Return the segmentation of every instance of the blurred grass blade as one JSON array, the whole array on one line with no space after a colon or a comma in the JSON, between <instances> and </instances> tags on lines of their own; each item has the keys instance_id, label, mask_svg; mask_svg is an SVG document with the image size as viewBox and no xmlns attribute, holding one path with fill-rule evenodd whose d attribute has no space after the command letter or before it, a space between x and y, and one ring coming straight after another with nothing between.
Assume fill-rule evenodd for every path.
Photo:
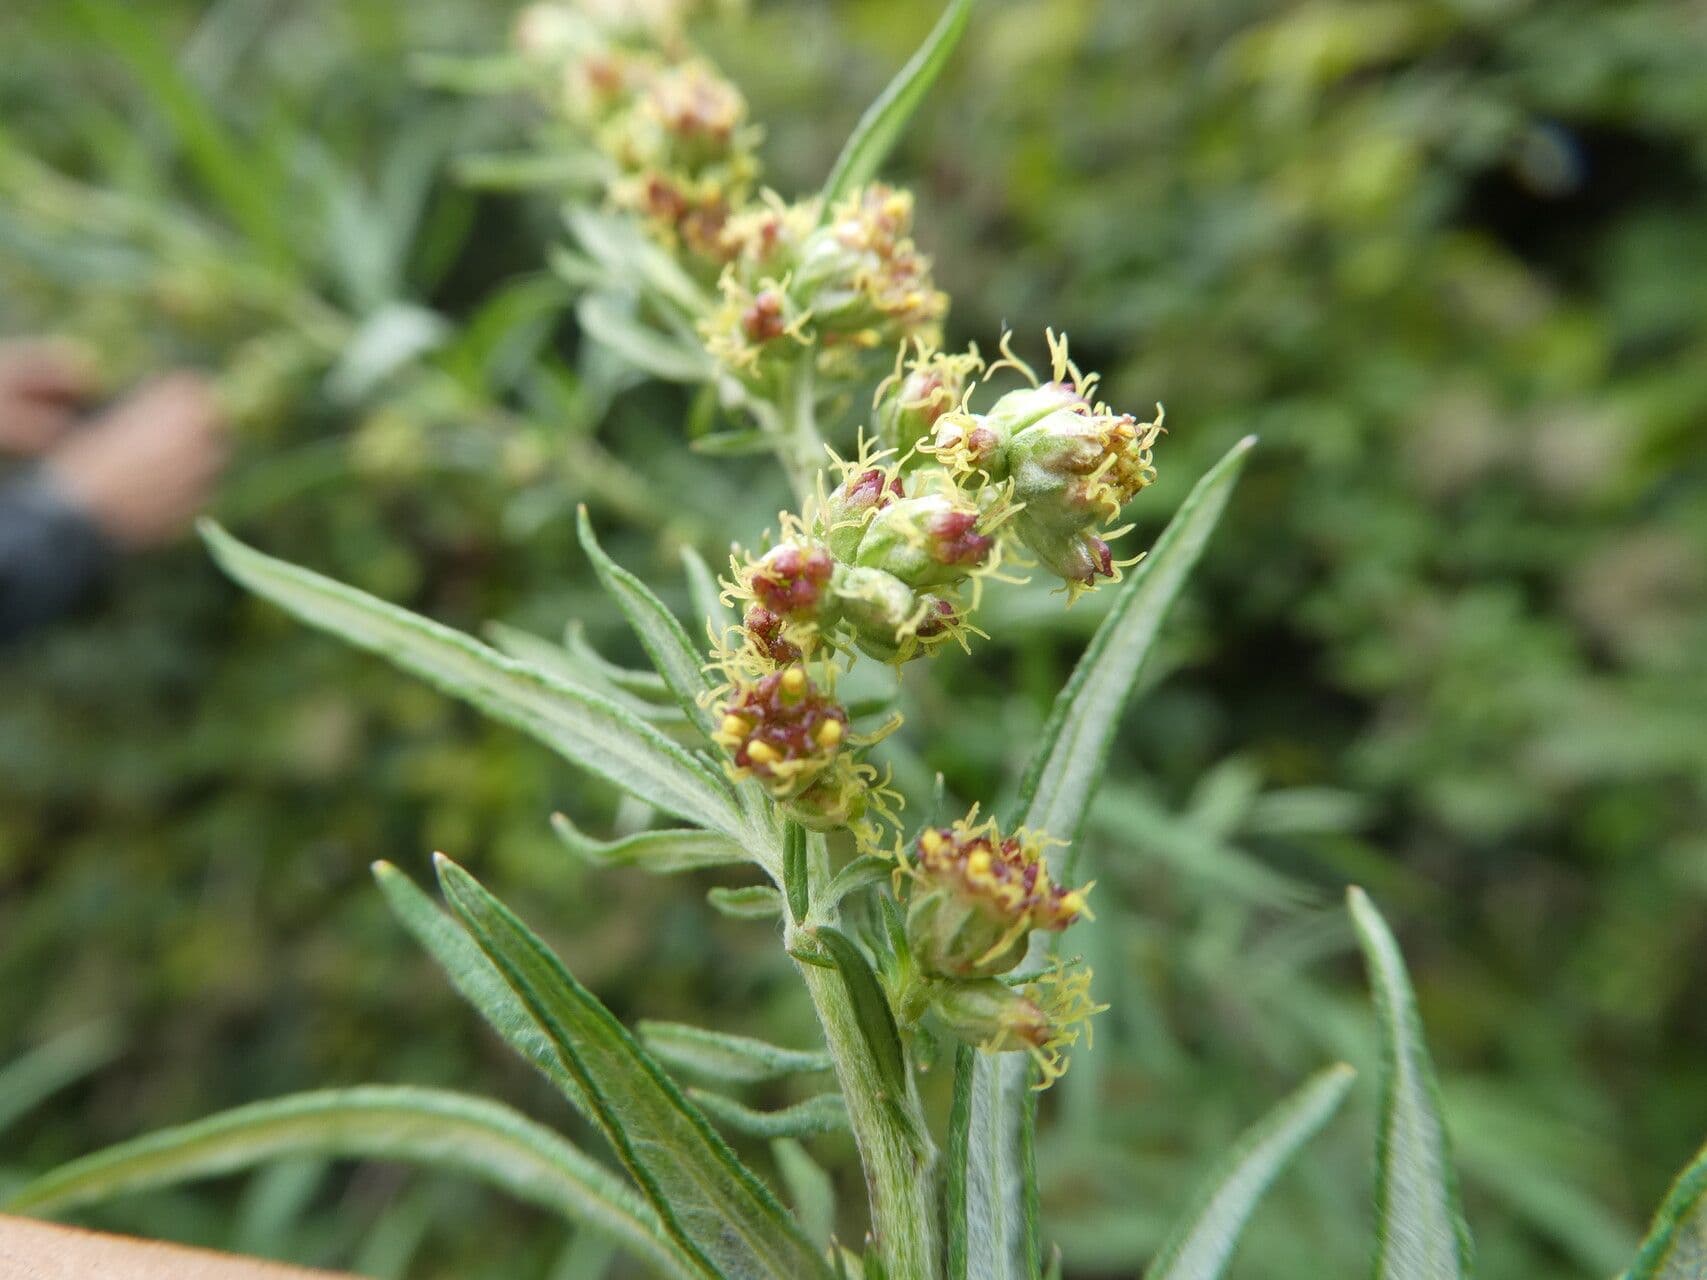
<instances>
[{"instance_id":1,"label":"blurred grass blade","mask_svg":"<svg viewBox=\"0 0 1707 1280\"><path fill-rule=\"evenodd\" d=\"M1014 823L1042 830L1070 845L1077 839L1125 703L1165 618L1220 519L1254 440L1249 436L1233 447L1195 486L1143 561L1133 570L1054 705L1020 789Z\"/></svg>"},{"instance_id":2,"label":"blurred grass blade","mask_svg":"<svg viewBox=\"0 0 1707 1280\"><path fill-rule=\"evenodd\" d=\"M549 1130L496 1103L444 1091L410 1087L365 1087L295 1095L223 1112L191 1124L154 1133L71 1162L24 1187L4 1207L13 1212L60 1212L123 1194L226 1173L276 1159L309 1155L399 1161L468 1175L605 1234L667 1276L697 1278L705 1274L664 1236L654 1212L615 1176Z\"/></svg>"},{"instance_id":3,"label":"blurred grass blade","mask_svg":"<svg viewBox=\"0 0 1707 1280\"><path fill-rule=\"evenodd\" d=\"M1018 1118L1033 1104L1025 1070L1003 1071L1007 1058L1025 1059L1023 1054L986 1054L962 1045L957 1051L954 1095L951 1109L946 1184L948 1280L1032 1280L1038 1273L1035 1223L1031 1220L1024 1132Z\"/></svg>"},{"instance_id":4,"label":"blurred grass blade","mask_svg":"<svg viewBox=\"0 0 1707 1280\"><path fill-rule=\"evenodd\" d=\"M705 765L656 730L602 697L569 685L499 653L465 635L318 574L252 550L209 521L202 522L202 534L217 562L236 580L306 622L386 659L541 741L568 760L667 812L733 835L742 831L741 821L721 780Z\"/></svg>"},{"instance_id":5,"label":"blurred grass blade","mask_svg":"<svg viewBox=\"0 0 1707 1280\"><path fill-rule=\"evenodd\" d=\"M465 871L441 856L437 861L441 885L451 907L527 1007L578 1084L588 1114L652 1204L667 1231L710 1275L802 1280L827 1274L824 1262L764 1185L736 1158L701 1113L677 1089L659 1065L597 999L572 977L553 953Z\"/></svg>"},{"instance_id":6,"label":"blurred grass blade","mask_svg":"<svg viewBox=\"0 0 1707 1280\"><path fill-rule=\"evenodd\" d=\"M1364 954L1382 1036L1381 1114L1378 1135L1375 1203L1377 1239L1375 1274L1377 1280L1458 1280L1472 1275L1470 1239L1459 1206L1446 1129L1440 1111L1438 1089L1402 956L1386 923L1362 889L1348 890L1348 907Z\"/></svg>"},{"instance_id":7,"label":"blurred grass blade","mask_svg":"<svg viewBox=\"0 0 1707 1280\"><path fill-rule=\"evenodd\" d=\"M1624 1280L1700 1280L1707 1272L1707 1146L1704 1146L1676 1178L1656 1214L1636 1260Z\"/></svg>"},{"instance_id":8,"label":"blurred grass blade","mask_svg":"<svg viewBox=\"0 0 1707 1280\"><path fill-rule=\"evenodd\" d=\"M125 64L170 123L194 172L238 229L276 266L288 256L282 219L291 208L279 167L264 150L233 138L193 84L181 73L172 53L159 38L160 23L148 19L140 7L104 0L76 0L74 12L85 27Z\"/></svg>"},{"instance_id":9,"label":"blurred grass blade","mask_svg":"<svg viewBox=\"0 0 1707 1280\"><path fill-rule=\"evenodd\" d=\"M836 161L824 187L821 217L827 217L831 206L874 179L911 118L942 71L968 25L974 0L951 0L926 39L860 119Z\"/></svg>"},{"instance_id":10,"label":"blurred grass blade","mask_svg":"<svg viewBox=\"0 0 1707 1280\"><path fill-rule=\"evenodd\" d=\"M392 912L445 973L457 991L482 1015L498 1034L580 1106L579 1087L564 1068L553 1045L499 971L470 936L407 876L390 863L376 862L372 870Z\"/></svg>"},{"instance_id":11,"label":"blurred grass blade","mask_svg":"<svg viewBox=\"0 0 1707 1280\"><path fill-rule=\"evenodd\" d=\"M834 1233L836 1217L835 1187L829 1175L794 1138L781 1138L772 1142L771 1149L783 1182L806 1234L821 1249L827 1248Z\"/></svg>"},{"instance_id":12,"label":"blurred grass blade","mask_svg":"<svg viewBox=\"0 0 1707 1280\"><path fill-rule=\"evenodd\" d=\"M1305 1142L1317 1133L1338 1108L1356 1075L1346 1064L1338 1064L1320 1072L1241 1136L1231 1153L1209 1178L1206 1190L1146 1272L1146 1280L1218 1280L1233 1253L1245 1223L1279 1172Z\"/></svg>"},{"instance_id":13,"label":"blurred grass blade","mask_svg":"<svg viewBox=\"0 0 1707 1280\"><path fill-rule=\"evenodd\" d=\"M726 1129L748 1136L766 1139L797 1138L847 1130L849 1121L845 1101L839 1093L822 1094L774 1111L759 1111L709 1090L689 1089L689 1096L717 1123Z\"/></svg>"},{"instance_id":14,"label":"blurred grass blade","mask_svg":"<svg viewBox=\"0 0 1707 1280\"><path fill-rule=\"evenodd\" d=\"M579 540L607 593L614 598L651 661L692 724L709 725L710 711L699 699L710 687L704 670L705 656L691 644L682 626L657 597L635 575L615 563L603 551L592 528L585 505L578 508L577 525Z\"/></svg>"},{"instance_id":15,"label":"blurred grass blade","mask_svg":"<svg viewBox=\"0 0 1707 1280\"><path fill-rule=\"evenodd\" d=\"M825 1072L834 1065L828 1053L784 1048L757 1039L717 1032L679 1023L642 1021L637 1029L646 1047L669 1067L702 1079L731 1083L759 1083L798 1073Z\"/></svg>"},{"instance_id":16,"label":"blurred grass blade","mask_svg":"<svg viewBox=\"0 0 1707 1280\"><path fill-rule=\"evenodd\" d=\"M742 846L717 833L691 829L677 829L648 831L614 841L600 841L581 831L566 815L559 813L552 816L553 830L564 845L575 856L601 867L632 866L657 874L668 874L746 862L750 860Z\"/></svg>"},{"instance_id":17,"label":"blurred grass blade","mask_svg":"<svg viewBox=\"0 0 1707 1280\"><path fill-rule=\"evenodd\" d=\"M118 1035L110 1025L98 1021L63 1033L19 1057L0 1070L0 1132L31 1111L53 1094L97 1070L115 1057L121 1047Z\"/></svg>"}]
</instances>

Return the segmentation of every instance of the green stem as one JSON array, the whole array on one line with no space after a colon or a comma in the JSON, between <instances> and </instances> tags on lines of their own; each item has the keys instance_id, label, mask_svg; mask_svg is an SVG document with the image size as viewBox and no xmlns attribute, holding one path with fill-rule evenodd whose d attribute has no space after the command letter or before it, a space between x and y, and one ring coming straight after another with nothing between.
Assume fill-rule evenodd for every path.
<instances>
[{"instance_id":1,"label":"green stem","mask_svg":"<svg viewBox=\"0 0 1707 1280\"><path fill-rule=\"evenodd\" d=\"M914 1280L936 1280L940 1273L934 1172L936 1157L916 1094L909 1086L909 1097L898 1099L887 1096L883 1075L863 1033L839 972L807 964L798 964L825 1033L862 1162L870 1204L872 1237L889 1276Z\"/></svg>"},{"instance_id":2,"label":"green stem","mask_svg":"<svg viewBox=\"0 0 1707 1280\"><path fill-rule=\"evenodd\" d=\"M788 476L798 504L803 510L815 493L817 476L825 460L822 438L818 431L816 417L817 406L814 362L809 354L802 358L790 377L785 401L779 404L779 429L773 446L780 464Z\"/></svg>"}]
</instances>

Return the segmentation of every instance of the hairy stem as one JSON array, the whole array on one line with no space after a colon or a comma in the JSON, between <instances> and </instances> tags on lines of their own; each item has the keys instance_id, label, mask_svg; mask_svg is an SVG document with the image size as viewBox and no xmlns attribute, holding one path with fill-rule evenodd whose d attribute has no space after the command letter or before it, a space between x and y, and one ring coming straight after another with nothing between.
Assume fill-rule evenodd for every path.
<instances>
[{"instance_id":1,"label":"hairy stem","mask_svg":"<svg viewBox=\"0 0 1707 1280\"><path fill-rule=\"evenodd\" d=\"M881 1072L858 1021L839 973L809 964L798 964L825 1033L862 1161L869 1199L873 1240L889 1276L921 1280L936 1280L940 1273L934 1173L936 1157L915 1092L899 1099L888 1096Z\"/></svg>"},{"instance_id":2,"label":"hairy stem","mask_svg":"<svg viewBox=\"0 0 1707 1280\"><path fill-rule=\"evenodd\" d=\"M815 367L809 355L802 359L791 377L786 400L778 405L778 433L773 445L779 462L788 476L798 504L803 508L816 492L816 478L825 461L823 442L817 427L817 400Z\"/></svg>"}]
</instances>

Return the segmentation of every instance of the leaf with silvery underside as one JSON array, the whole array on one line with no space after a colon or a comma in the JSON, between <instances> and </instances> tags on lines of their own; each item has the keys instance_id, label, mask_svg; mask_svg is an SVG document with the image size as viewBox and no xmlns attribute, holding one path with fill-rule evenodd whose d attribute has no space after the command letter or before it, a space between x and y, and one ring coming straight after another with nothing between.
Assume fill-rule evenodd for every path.
<instances>
[{"instance_id":1,"label":"leaf with silvery underside","mask_svg":"<svg viewBox=\"0 0 1707 1280\"><path fill-rule=\"evenodd\" d=\"M557 813L551 819L553 830L566 849L577 857L600 867L632 866L657 874L669 874L747 862L751 860L743 846L718 833L694 829L652 830L611 841L599 840L584 833L565 814Z\"/></svg>"},{"instance_id":2,"label":"leaf with silvery underside","mask_svg":"<svg viewBox=\"0 0 1707 1280\"><path fill-rule=\"evenodd\" d=\"M725 632L739 623L733 610L721 599L721 589L713 572L701 555L692 546L684 546L680 553L694 611L702 621L699 626L689 630L697 634L704 629L708 621L712 633L720 637Z\"/></svg>"},{"instance_id":3,"label":"leaf with silvery underside","mask_svg":"<svg viewBox=\"0 0 1707 1280\"><path fill-rule=\"evenodd\" d=\"M904 129L941 73L968 26L973 6L972 0L951 0L924 42L862 116L836 160L822 194L825 216L832 205L873 180L901 136Z\"/></svg>"},{"instance_id":4,"label":"leaf with silvery underside","mask_svg":"<svg viewBox=\"0 0 1707 1280\"><path fill-rule=\"evenodd\" d=\"M897 866L892 859L867 853L854 859L840 869L812 903L812 910L821 918L832 917L843 898L850 894L892 878Z\"/></svg>"},{"instance_id":5,"label":"leaf with silvery underside","mask_svg":"<svg viewBox=\"0 0 1707 1280\"><path fill-rule=\"evenodd\" d=\"M607 347L641 371L665 381L693 384L715 376L716 370L702 349L691 347L673 335L654 328L638 318L622 296L603 292L585 294L576 305L576 315L581 332Z\"/></svg>"},{"instance_id":6,"label":"leaf with silvery underside","mask_svg":"<svg viewBox=\"0 0 1707 1280\"><path fill-rule=\"evenodd\" d=\"M796 1139L780 1138L772 1141L771 1150L786 1190L807 1235L821 1249L828 1247L834 1233L836 1217L835 1188L830 1176L805 1150Z\"/></svg>"},{"instance_id":7,"label":"leaf with silvery underside","mask_svg":"<svg viewBox=\"0 0 1707 1280\"><path fill-rule=\"evenodd\" d=\"M604 672L568 650L542 637L499 623L488 623L486 629L496 649L564 683L592 692L646 722L665 727L685 727L686 721L675 702L659 702L638 695L608 679Z\"/></svg>"},{"instance_id":8,"label":"leaf with silvery underside","mask_svg":"<svg viewBox=\"0 0 1707 1280\"><path fill-rule=\"evenodd\" d=\"M1030 1280L1037 1275L1036 1230L1029 1201L1024 1126L1017 1122L1036 1097L1028 1088L1025 1054L987 1054L962 1045L957 1049L947 1154L946 1209L948 1280ZM1017 1073L1003 1073L1002 1068L1016 1058L1022 1066Z\"/></svg>"},{"instance_id":9,"label":"leaf with silvery underside","mask_svg":"<svg viewBox=\"0 0 1707 1280\"><path fill-rule=\"evenodd\" d=\"M794 1074L830 1071L833 1065L830 1055L824 1051L783 1048L758 1039L707 1030L679 1023L643 1021L636 1027L645 1046L670 1068L700 1079L739 1084L759 1083Z\"/></svg>"},{"instance_id":10,"label":"leaf with silvery underside","mask_svg":"<svg viewBox=\"0 0 1707 1280\"><path fill-rule=\"evenodd\" d=\"M1255 437L1245 437L1198 482L1147 555L1117 589L1117 598L1054 704L1021 785L1012 817L1015 825L1027 825L1071 844L1080 832L1128 696L1141 671L1164 621L1221 517Z\"/></svg>"},{"instance_id":11,"label":"leaf with silvery underside","mask_svg":"<svg viewBox=\"0 0 1707 1280\"><path fill-rule=\"evenodd\" d=\"M585 627L580 619L572 619L564 628L561 647L576 661L607 683L648 701L665 702L673 696L664 678L653 671L628 668L605 658L587 637Z\"/></svg>"},{"instance_id":12,"label":"leaf with silvery underside","mask_svg":"<svg viewBox=\"0 0 1707 1280\"><path fill-rule=\"evenodd\" d=\"M547 675L455 631L328 578L254 551L206 520L201 533L219 564L236 580L306 622L388 660L544 743L569 761L665 811L737 837L743 835L746 824L724 782L707 765L610 700Z\"/></svg>"},{"instance_id":13,"label":"leaf with silvery underside","mask_svg":"<svg viewBox=\"0 0 1707 1280\"><path fill-rule=\"evenodd\" d=\"M1115 601L1053 706L1006 824L1041 830L1070 845L1078 839L1123 709L1166 617L1224 511L1255 437L1247 437L1236 445L1194 487L1145 558L1117 589ZM990 1276L1034 1278L1040 1266L1025 1225L1025 1206L1029 1199L1019 1154L1029 1145L1023 1101L1029 1068L1023 1054L982 1055L969 1085L973 1097L967 1114L986 1137L976 1167L980 1185L967 1191L966 1212L996 1215L998 1231L981 1221L964 1227L965 1237L984 1250Z\"/></svg>"},{"instance_id":14,"label":"leaf with silvery underside","mask_svg":"<svg viewBox=\"0 0 1707 1280\"><path fill-rule=\"evenodd\" d=\"M675 258L643 235L633 220L585 207L572 207L565 212L565 220L574 237L612 285L631 288L636 281L643 283L651 294L674 305L685 318L702 315L712 306L712 299L681 267ZM700 352L709 367L711 361Z\"/></svg>"},{"instance_id":15,"label":"leaf with silvery underside","mask_svg":"<svg viewBox=\"0 0 1707 1280\"><path fill-rule=\"evenodd\" d=\"M692 724L708 725L710 712L700 699L710 687L705 675L703 654L693 647L680 623L644 583L609 558L598 543L584 504L577 512L577 531L582 548L592 562L602 585L617 603L655 668Z\"/></svg>"},{"instance_id":16,"label":"leaf with silvery underside","mask_svg":"<svg viewBox=\"0 0 1707 1280\"><path fill-rule=\"evenodd\" d=\"M1146 1280L1218 1280L1230 1260L1246 1222L1282 1168L1337 1110L1356 1075L1350 1067L1339 1063L1317 1074L1242 1136L1207 1181L1203 1192L1145 1273Z\"/></svg>"},{"instance_id":17,"label":"leaf with silvery underside","mask_svg":"<svg viewBox=\"0 0 1707 1280\"><path fill-rule=\"evenodd\" d=\"M694 1280L710 1275L665 1235L656 1214L628 1185L553 1132L494 1102L426 1088L372 1086L301 1094L246 1106L127 1142L66 1164L22 1188L3 1206L12 1212L58 1213L120 1195L223 1174L283 1158L313 1156L396 1161L467 1175L603 1234L664 1275Z\"/></svg>"},{"instance_id":18,"label":"leaf with silvery underside","mask_svg":"<svg viewBox=\"0 0 1707 1280\"><path fill-rule=\"evenodd\" d=\"M587 1113L654 1208L667 1233L712 1276L800 1280L828 1275L824 1261L767 1189L733 1154L699 1109L683 1096L660 1066L593 995L579 984L549 949L465 871L441 856L437 861L441 885L451 908L530 1012L579 1087Z\"/></svg>"},{"instance_id":19,"label":"leaf with silvery underside","mask_svg":"<svg viewBox=\"0 0 1707 1280\"><path fill-rule=\"evenodd\" d=\"M759 1111L706 1089L690 1088L688 1094L714 1121L726 1129L752 1137L769 1139L813 1136L848 1129L848 1118L845 1101L839 1093L822 1094L774 1111Z\"/></svg>"},{"instance_id":20,"label":"leaf with silvery underside","mask_svg":"<svg viewBox=\"0 0 1707 1280\"><path fill-rule=\"evenodd\" d=\"M552 1043L496 967L464 929L394 865L376 861L372 870L388 905L395 916L441 968L455 988L510 1045L580 1106L579 1086L563 1066Z\"/></svg>"},{"instance_id":21,"label":"leaf with silvery underside","mask_svg":"<svg viewBox=\"0 0 1707 1280\"><path fill-rule=\"evenodd\" d=\"M1636 1259L1624 1280L1698 1280L1707 1275L1707 1146L1704 1146L1676 1178L1656 1214Z\"/></svg>"},{"instance_id":22,"label":"leaf with silvery underside","mask_svg":"<svg viewBox=\"0 0 1707 1280\"><path fill-rule=\"evenodd\" d=\"M707 901L718 912L731 918L751 920L780 918L783 910L783 897L777 890L769 886L758 885L737 887L715 887L707 891Z\"/></svg>"},{"instance_id":23,"label":"leaf with silvery underside","mask_svg":"<svg viewBox=\"0 0 1707 1280\"><path fill-rule=\"evenodd\" d=\"M1362 889L1348 890L1348 908L1365 958L1381 1033L1382 1057L1380 1115L1376 1155L1375 1211L1377 1238L1374 1270L1375 1280L1466 1280L1472 1273L1472 1248L1459 1201L1447 1133L1441 1114L1438 1088L1402 955L1386 923Z\"/></svg>"}]
</instances>

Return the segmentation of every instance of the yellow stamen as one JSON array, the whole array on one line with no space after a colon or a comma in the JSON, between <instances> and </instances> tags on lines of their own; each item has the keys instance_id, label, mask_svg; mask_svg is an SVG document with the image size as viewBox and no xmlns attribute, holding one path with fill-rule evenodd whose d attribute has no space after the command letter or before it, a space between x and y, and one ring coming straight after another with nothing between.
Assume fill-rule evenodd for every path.
<instances>
[{"instance_id":1,"label":"yellow stamen","mask_svg":"<svg viewBox=\"0 0 1707 1280\"><path fill-rule=\"evenodd\" d=\"M782 758L780 752L770 745L762 741L755 741L747 745L747 755L749 759L757 763L766 765L773 764Z\"/></svg>"},{"instance_id":2,"label":"yellow stamen","mask_svg":"<svg viewBox=\"0 0 1707 1280\"><path fill-rule=\"evenodd\" d=\"M720 733L724 736L736 739L744 738L750 730L751 726L749 722L738 715L728 714L723 719L720 726Z\"/></svg>"},{"instance_id":3,"label":"yellow stamen","mask_svg":"<svg viewBox=\"0 0 1707 1280\"><path fill-rule=\"evenodd\" d=\"M813 736L819 746L828 749L834 748L841 742L844 734L844 728L840 721L833 719L827 719L818 727Z\"/></svg>"}]
</instances>

